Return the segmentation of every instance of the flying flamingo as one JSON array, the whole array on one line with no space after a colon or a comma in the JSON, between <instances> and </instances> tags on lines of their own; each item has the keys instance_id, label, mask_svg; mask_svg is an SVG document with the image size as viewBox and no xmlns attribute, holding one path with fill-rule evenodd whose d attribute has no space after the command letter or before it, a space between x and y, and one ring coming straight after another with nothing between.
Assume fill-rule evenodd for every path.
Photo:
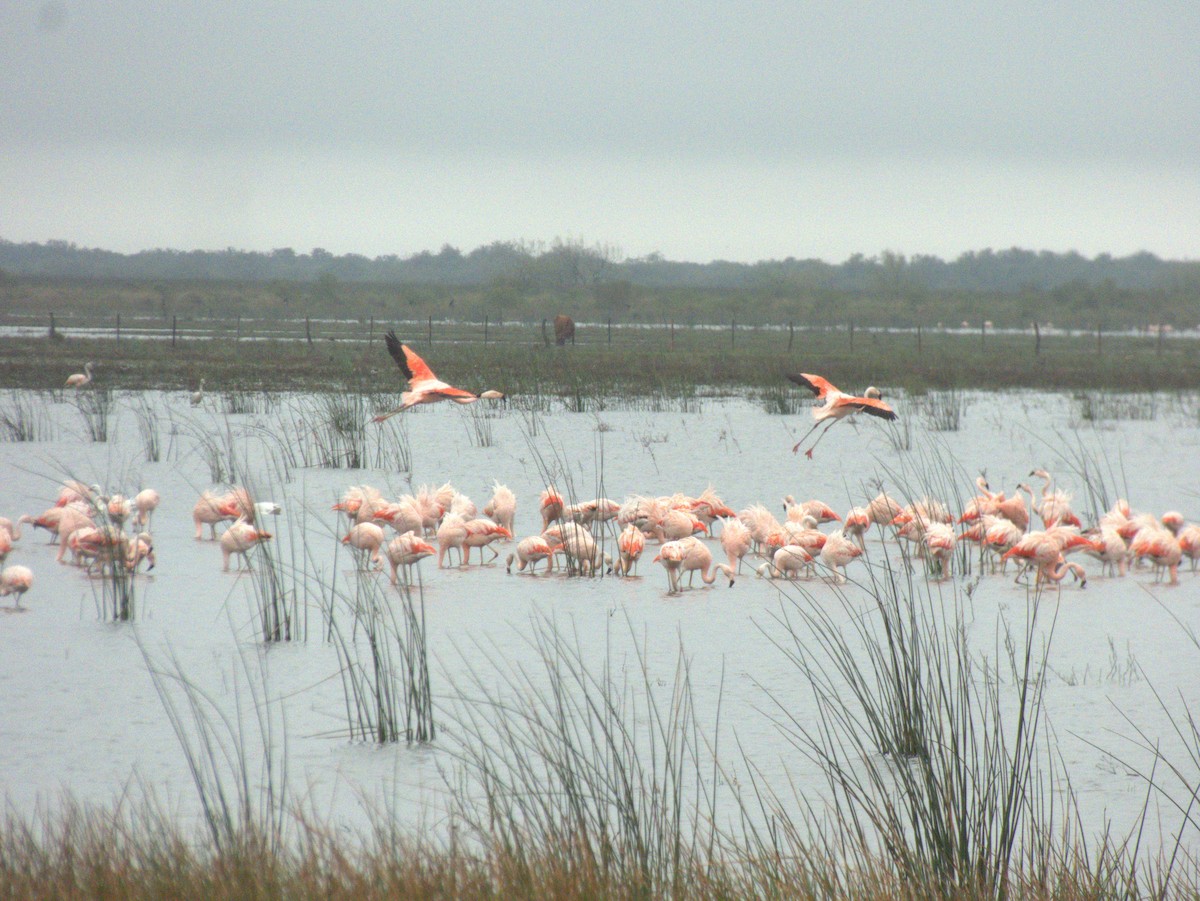
<instances>
[{"instance_id":1,"label":"flying flamingo","mask_svg":"<svg viewBox=\"0 0 1200 901\"><path fill-rule=\"evenodd\" d=\"M438 379L423 359L410 348L400 342L393 331L389 331L384 338L388 351L409 383L409 390L401 394L402 405L397 408L374 417L373 422L381 422L415 405L445 400L450 400L462 404L471 403L480 399L505 399L505 395L499 391L489 390L477 394L450 385Z\"/></svg>"},{"instance_id":2,"label":"flying flamingo","mask_svg":"<svg viewBox=\"0 0 1200 901\"><path fill-rule=\"evenodd\" d=\"M85 364L83 373L75 373L70 375L66 380L65 387L79 389L89 384L92 380L92 371L95 364L89 361Z\"/></svg>"},{"instance_id":3,"label":"flying flamingo","mask_svg":"<svg viewBox=\"0 0 1200 901\"><path fill-rule=\"evenodd\" d=\"M15 595L14 606L20 606L21 596L33 586L33 572L27 567L19 565L14 565L5 568L0 574L0 596Z\"/></svg>"},{"instance_id":4,"label":"flying flamingo","mask_svg":"<svg viewBox=\"0 0 1200 901\"><path fill-rule=\"evenodd\" d=\"M795 454L807 438L825 421L830 420L828 424L805 454L811 460L816 446L824 435L835 423L860 411L888 420L897 420L898 416L891 407L882 400L882 394L879 389L873 386L868 387L862 396L847 394L822 377L811 374L788 374L788 379L796 384L809 389L823 403L813 408L814 425L792 449Z\"/></svg>"}]
</instances>

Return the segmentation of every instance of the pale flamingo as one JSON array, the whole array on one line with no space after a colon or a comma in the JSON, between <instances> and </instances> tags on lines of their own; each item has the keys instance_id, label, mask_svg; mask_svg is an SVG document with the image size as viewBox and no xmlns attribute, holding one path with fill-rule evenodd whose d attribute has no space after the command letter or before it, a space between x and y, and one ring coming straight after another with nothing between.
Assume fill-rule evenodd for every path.
<instances>
[{"instance_id":1,"label":"pale flamingo","mask_svg":"<svg viewBox=\"0 0 1200 901\"><path fill-rule=\"evenodd\" d=\"M624 528L618 537L618 560L614 568L618 575L631 575L644 550L645 544L645 537L643 532L635 525L631 523Z\"/></svg>"},{"instance_id":2,"label":"pale flamingo","mask_svg":"<svg viewBox=\"0 0 1200 901\"><path fill-rule=\"evenodd\" d=\"M1065 571L1054 569L1068 551L1084 549L1099 550L1099 543L1075 532L1073 528L1060 526L1028 533L1002 556L1002 560L1017 558L1026 563L1037 567L1036 585L1049 578L1059 583ZM1085 587L1086 579L1079 564L1072 564L1070 568L1081 581L1081 587Z\"/></svg>"},{"instance_id":3,"label":"pale flamingo","mask_svg":"<svg viewBox=\"0 0 1200 901\"><path fill-rule=\"evenodd\" d=\"M829 522L841 521L841 517L826 503L818 499L812 499L797 503L791 494L784 497L784 509L789 520L798 522L805 516L811 516L817 524Z\"/></svg>"},{"instance_id":4,"label":"pale flamingo","mask_svg":"<svg viewBox=\"0 0 1200 901\"><path fill-rule=\"evenodd\" d=\"M95 524L89 512L84 512L78 507L72 505L62 508L63 512L58 522L57 529L59 548L56 558L56 562L63 562L71 535L78 530L93 527Z\"/></svg>"},{"instance_id":5,"label":"pale flamingo","mask_svg":"<svg viewBox=\"0 0 1200 901\"><path fill-rule=\"evenodd\" d=\"M814 558L806 549L797 545L785 545L776 550L769 561L759 566L756 572L757 577L762 577L766 573L768 578L786 578L791 581L797 578L802 570L808 570L810 574Z\"/></svg>"},{"instance_id":6,"label":"pale flamingo","mask_svg":"<svg viewBox=\"0 0 1200 901\"><path fill-rule=\"evenodd\" d=\"M734 517L723 517L718 520L722 523L720 538L720 542L727 556L729 566L736 571L740 571L744 556L751 550L752 538L749 529L738 519Z\"/></svg>"},{"instance_id":7,"label":"pale flamingo","mask_svg":"<svg viewBox=\"0 0 1200 901\"><path fill-rule=\"evenodd\" d=\"M125 562L128 550L128 537L117 527L110 525L88 526L74 530L67 539L67 545L72 553L73 561L76 565L86 565L89 573L93 572L98 565L101 574L110 572Z\"/></svg>"},{"instance_id":8,"label":"pale flamingo","mask_svg":"<svg viewBox=\"0 0 1200 901\"><path fill-rule=\"evenodd\" d=\"M799 545L815 555L821 552L830 537L817 529L817 523L813 516L806 514L798 521L789 521L782 524L783 540L783 545Z\"/></svg>"},{"instance_id":9,"label":"pale flamingo","mask_svg":"<svg viewBox=\"0 0 1200 901\"><path fill-rule=\"evenodd\" d=\"M450 385L438 379L423 359L410 348L400 342L393 331L389 331L384 338L388 351L407 380L410 388L401 395L402 404L397 408L374 417L373 422L381 422L416 405L444 400L450 400L461 404L470 403L482 399L505 399L505 395L499 391L489 390L477 394Z\"/></svg>"},{"instance_id":10,"label":"pale flamingo","mask_svg":"<svg viewBox=\"0 0 1200 901\"><path fill-rule=\"evenodd\" d=\"M853 539L865 552L865 532L870 529L871 521L867 508L859 506L853 506L846 514L843 521L843 533Z\"/></svg>"},{"instance_id":11,"label":"pale flamingo","mask_svg":"<svg viewBox=\"0 0 1200 901\"><path fill-rule=\"evenodd\" d=\"M726 564L714 564L711 552L701 539L691 536L678 541L684 550L680 564L679 580L684 572L689 574L689 587L693 576L698 573L704 584L711 585L715 582L718 572L724 573L729 578L729 587L733 587L735 580L735 570Z\"/></svg>"},{"instance_id":12,"label":"pale flamingo","mask_svg":"<svg viewBox=\"0 0 1200 901\"><path fill-rule=\"evenodd\" d=\"M20 606L21 597L33 586L33 573L29 568L21 565L13 565L5 568L0 573L0 596L14 595L14 606Z\"/></svg>"},{"instance_id":13,"label":"pale flamingo","mask_svg":"<svg viewBox=\"0 0 1200 901\"><path fill-rule=\"evenodd\" d=\"M0 531L5 532L12 541L18 541L21 537L21 529L20 527L23 522L32 522L31 517L23 516L18 519L15 523L11 520L5 517L0 517Z\"/></svg>"},{"instance_id":14,"label":"pale flamingo","mask_svg":"<svg viewBox=\"0 0 1200 901\"><path fill-rule=\"evenodd\" d=\"M862 549L839 530L827 535L820 552L820 561L833 572L835 582L846 582L848 578L846 571L847 565L863 553Z\"/></svg>"},{"instance_id":15,"label":"pale flamingo","mask_svg":"<svg viewBox=\"0 0 1200 901\"><path fill-rule=\"evenodd\" d=\"M953 555L956 543L956 537L950 525L943 523L931 523L925 530L924 539L926 550L926 562L928 569L941 578L947 578L951 574L953 566Z\"/></svg>"},{"instance_id":16,"label":"pale flamingo","mask_svg":"<svg viewBox=\"0 0 1200 901\"><path fill-rule=\"evenodd\" d=\"M221 498L217 495L210 491L204 491L194 506L192 513L195 530L195 540L202 540L202 527L208 524L210 531L210 540L217 540L215 524L231 519L222 509Z\"/></svg>"},{"instance_id":17,"label":"pale flamingo","mask_svg":"<svg viewBox=\"0 0 1200 901\"><path fill-rule=\"evenodd\" d=\"M1180 541L1169 530L1161 528L1147 528L1138 532L1131 543L1129 552L1136 558L1149 558L1155 567L1156 581L1161 580L1164 569L1170 574L1170 586L1178 585L1178 569L1183 553Z\"/></svg>"},{"instance_id":18,"label":"pale flamingo","mask_svg":"<svg viewBox=\"0 0 1200 901\"><path fill-rule=\"evenodd\" d=\"M735 512L725 504L710 484L698 497L689 499L688 507L691 513L711 529L714 522L720 519L723 523L736 516Z\"/></svg>"},{"instance_id":19,"label":"pale flamingo","mask_svg":"<svg viewBox=\"0 0 1200 901\"><path fill-rule=\"evenodd\" d=\"M541 492L539 500L539 509L543 524L543 532L549 527L551 523L562 518L564 509L564 503L561 496L554 487L550 486Z\"/></svg>"},{"instance_id":20,"label":"pale flamingo","mask_svg":"<svg viewBox=\"0 0 1200 901\"><path fill-rule=\"evenodd\" d=\"M890 525L903 509L900 503L882 491L867 504L867 515L871 522L878 526Z\"/></svg>"},{"instance_id":21,"label":"pale flamingo","mask_svg":"<svg viewBox=\"0 0 1200 901\"><path fill-rule=\"evenodd\" d=\"M384 543L385 536L382 527L372 522L363 522L354 524L342 539L342 543L357 550L367 552L369 563L376 568L382 568L381 549Z\"/></svg>"},{"instance_id":22,"label":"pale flamingo","mask_svg":"<svg viewBox=\"0 0 1200 901\"><path fill-rule=\"evenodd\" d=\"M535 574L537 563L543 560L548 560L546 571L548 575L551 569L549 561L552 556L562 545L552 544L544 537L540 535L525 537L517 544L515 552L508 555L506 562L506 572L511 573L513 562L517 563L518 572L524 572L528 566L530 575Z\"/></svg>"},{"instance_id":23,"label":"pale flamingo","mask_svg":"<svg viewBox=\"0 0 1200 901\"><path fill-rule=\"evenodd\" d=\"M790 381L810 390L822 403L813 409L814 425L793 448L793 453L797 452L806 439L824 422L829 420L828 424L805 454L810 460L816 446L824 435L838 421L861 411L888 420L897 420L898 416L891 407L882 400L882 393L874 386L868 387L862 396L851 395L841 391L829 381L820 376L804 373L787 375Z\"/></svg>"},{"instance_id":24,"label":"pale flamingo","mask_svg":"<svg viewBox=\"0 0 1200 901\"><path fill-rule=\"evenodd\" d=\"M708 533L707 526L699 519L691 513L684 510L673 509L667 511L659 522L654 525L653 529L655 537L662 541L676 540L690 536L698 532Z\"/></svg>"},{"instance_id":25,"label":"pale flamingo","mask_svg":"<svg viewBox=\"0 0 1200 901\"><path fill-rule=\"evenodd\" d=\"M1190 524L1184 526L1180 531L1177 537L1180 545L1182 554L1188 557L1191 562L1191 571L1196 572L1197 564L1200 559L1200 526Z\"/></svg>"},{"instance_id":26,"label":"pale flamingo","mask_svg":"<svg viewBox=\"0 0 1200 901\"><path fill-rule=\"evenodd\" d=\"M411 567L423 559L436 553L435 549L414 531L409 531L395 537L384 546L384 553L390 566L390 580L392 585L399 585L398 569L403 568L406 584L411 581Z\"/></svg>"},{"instance_id":27,"label":"pale flamingo","mask_svg":"<svg viewBox=\"0 0 1200 901\"><path fill-rule=\"evenodd\" d=\"M89 361L85 364L83 373L75 373L70 375L66 380L65 387L79 389L91 383L93 375L94 362Z\"/></svg>"},{"instance_id":28,"label":"pale flamingo","mask_svg":"<svg viewBox=\"0 0 1200 901\"><path fill-rule=\"evenodd\" d=\"M11 535L7 530L0 529L0 565L4 562L12 548L13 542Z\"/></svg>"},{"instance_id":29,"label":"pale flamingo","mask_svg":"<svg viewBox=\"0 0 1200 901\"><path fill-rule=\"evenodd\" d=\"M506 486L496 482L493 486L493 496L483 510L483 514L511 532L513 528L517 503L515 494Z\"/></svg>"},{"instance_id":30,"label":"pale flamingo","mask_svg":"<svg viewBox=\"0 0 1200 901\"><path fill-rule=\"evenodd\" d=\"M1100 528L1098 533L1091 536L1098 546L1085 552L1102 562L1102 575L1113 574L1125 576L1129 551L1128 546L1116 527L1104 523Z\"/></svg>"},{"instance_id":31,"label":"pale flamingo","mask_svg":"<svg viewBox=\"0 0 1200 901\"><path fill-rule=\"evenodd\" d=\"M463 547L468 535L467 525L460 515L452 514L447 514L437 528L436 535L438 546L438 568L442 568L446 554L452 549L458 549L461 560L463 553Z\"/></svg>"},{"instance_id":32,"label":"pale flamingo","mask_svg":"<svg viewBox=\"0 0 1200 901\"><path fill-rule=\"evenodd\" d=\"M133 512L133 505L127 497L119 493L101 501L106 501L105 508L109 521L122 528Z\"/></svg>"},{"instance_id":33,"label":"pale flamingo","mask_svg":"<svg viewBox=\"0 0 1200 901\"><path fill-rule=\"evenodd\" d=\"M510 530L484 518L477 518L466 521L465 525L467 533L462 545L464 557L463 564L469 564L471 548L480 548L480 563L483 564L483 548L493 551L493 556L489 562L493 561L500 556L499 552L489 546L492 542L503 539L509 539L513 537Z\"/></svg>"},{"instance_id":34,"label":"pale flamingo","mask_svg":"<svg viewBox=\"0 0 1200 901\"><path fill-rule=\"evenodd\" d=\"M1036 469L1030 472L1030 477L1036 477L1042 479L1044 483L1041 501L1033 504L1034 508L1040 515L1047 529L1057 525L1081 526L1081 522L1070 506L1071 494L1061 490L1051 490L1052 478L1048 471L1041 469Z\"/></svg>"},{"instance_id":35,"label":"pale flamingo","mask_svg":"<svg viewBox=\"0 0 1200 901\"><path fill-rule=\"evenodd\" d=\"M592 575L607 562L607 557L601 553L591 533L582 525L568 522L558 527L561 537L563 554L567 558L569 571L573 569L582 575Z\"/></svg>"},{"instance_id":36,"label":"pale flamingo","mask_svg":"<svg viewBox=\"0 0 1200 901\"><path fill-rule=\"evenodd\" d=\"M136 513L133 522L135 526L142 527L149 529L153 514L159 505L161 499L159 493L153 489L144 489L135 496L133 501Z\"/></svg>"},{"instance_id":37,"label":"pale flamingo","mask_svg":"<svg viewBox=\"0 0 1200 901\"><path fill-rule=\"evenodd\" d=\"M143 560L148 561L147 572L154 569L156 562L153 541L149 533L143 531L134 536L129 542L127 552L125 566L131 572L136 572Z\"/></svg>"},{"instance_id":38,"label":"pale flamingo","mask_svg":"<svg viewBox=\"0 0 1200 901\"><path fill-rule=\"evenodd\" d=\"M190 406L198 406L202 404L204 397L204 389L205 381L202 377L199 381L198 389L191 395L190 402Z\"/></svg>"},{"instance_id":39,"label":"pale flamingo","mask_svg":"<svg viewBox=\"0 0 1200 901\"><path fill-rule=\"evenodd\" d=\"M220 544L223 555L223 571L228 573L230 556L237 555L238 570L242 569L242 563L249 570L250 565L247 555L249 551L259 543L271 539L273 534L258 529L244 519L238 519L223 533L220 539Z\"/></svg>"}]
</instances>

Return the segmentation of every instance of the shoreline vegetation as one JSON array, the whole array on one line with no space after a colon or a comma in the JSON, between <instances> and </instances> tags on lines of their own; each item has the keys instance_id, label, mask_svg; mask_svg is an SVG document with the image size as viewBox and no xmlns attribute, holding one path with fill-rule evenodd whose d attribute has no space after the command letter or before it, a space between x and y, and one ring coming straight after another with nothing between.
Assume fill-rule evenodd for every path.
<instances>
[{"instance_id":1,"label":"shoreline vegetation","mask_svg":"<svg viewBox=\"0 0 1200 901\"><path fill-rule=\"evenodd\" d=\"M566 397L576 396L679 397L774 392L782 399L801 394L785 382L788 371L820 372L846 387L876 384L888 391L1028 389L1113 392L1192 391L1200 384L1200 337L1179 335L1007 333L984 329L922 332L851 328L754 327L733 322L722 325L578 325L575 345L554 346L553 331L535 322L396 321L212 320L176 325L131 320L55 318L53 338L45 316L37 323L0 316L0 376L0 383L9 388L56 390L89 360L97 362L93 388L194 390L201 378L210 391L321 391L333 387L370 393L401 391L404 383L383 348L383 333L390 327L448 377L464 385L501 385L509 396Z\"/></svg>"}]
</instances>

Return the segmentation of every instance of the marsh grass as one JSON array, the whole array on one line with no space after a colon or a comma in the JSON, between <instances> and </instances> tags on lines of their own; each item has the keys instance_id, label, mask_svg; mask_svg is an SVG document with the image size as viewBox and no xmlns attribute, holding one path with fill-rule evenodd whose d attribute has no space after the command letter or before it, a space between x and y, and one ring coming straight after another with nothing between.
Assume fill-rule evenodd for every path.
<instances>
[{"instance_id":1,"label":"marsh grass","mask_svg":"<svg viewBox=\"0 0 1200 901\"><path fill-rule=\"evenodd\" d=\"M110 387L92 387L77 391L74 403L83 420L85 434L92 443L103 443L108 441L110 421L114 406L114 390Z\"/></svg>"},{"instance_id":2,"label":"marsh grass","mask_svg":"<svg viewBox=\"0 0 1200 901\"><path fill-rule=\"evenodd\" d=\"M537 665L518 665L500 642L459 649L469 672L463 683L454 685L456 700L446 734L456 743L452 751L462 768L448 784L454 800L453 815L482 846L497 848L530 877L539 863L539 849L553 849L564 867L575 873L598 872L605 882L623 885L629 897L688 897L702 885L695 878L706 870L718 837L715 822L718 789L715 745L696 718L688 658L680 652L665 699L656 697L658 679L641 651L631 661L616 653L608 635L602 659L593 663L596 640L560 630L552 620L535 617L515 640L528 642Z\"/></svg>"},{"instance_id":3,"label":"marsh grass","mask_svg":"<svg viewBox=\"0 0 1200 901\"><path fill-rule=\"evenodd\" d=\"M221 412L227 415L247 415L269 413L275 408L277 401L274 393L269 390L255 390L243 387L234 386L221 391Z\"/></svg>"},{"instance_id":4,"label":"marsh grass","mask_svg":"<svg viewBox=\"0 0 1200 901\"><path fill-rule=\"evenodd\" d=\"M136 419L144 457L147 462L159 462L162 455L158 411L155 405L147 399L145 393L140 393L133 402L132 407Z\"/></svg>"},{"instance_id":5,"label":"marsh grass","mask_svg":"<svg viewBox=\"0 0 1200 901\"><path fill-rule=\"evenodd\" d=\"M956 432L960 430L970 401L965 392L955 389L929 391L922 400L921 408L927 427L934 431L949 432Z\"/></svg>"},{"instance_id":6,"label":"marsh grass","mask_svg":"<svg viewBox=\"0 0 1200 901\"><path fill-rule=\"evenodd\" d=\"M1098 423L1117 421L1155 421L1159 413L1159 395L1153 392L1119 393L1112 391L1087 391L1074 393L1073 397L1077 410L1078 419L1083 422Z\"/></svg>"},{"instance_id":7,"label":"marsh grass","mask_svg":"<svg viewBox=\"0 0 1200 901\"><path fill-rule=\"evenodd\" d=\"M399 615L373 571L357 569L353 577L353 596L331 584L324 596L327 635L337 654L350 739L386 744L404 741L410 744L431 742L436 736L432 689L429 670L423 589L401 584L399 591Z\"/></svg>"},{"instance_id":8,"label":"marsh grass","mask_svg":"<svg viewBox=\"0 0 1200 901\"><path fill-rule=\"evenodd\" d=\"M464 424L469 440L473 446L481 448L491 447L495 445L494 420L496 414L492 411L482 408L480 402L468 405L468 415L464 420Z\"/></svg>"},{"instance_id":9,"label":"marsh grass","mask_svg":"<svg viewBox=\"0 0 1200 901\"><path fill-rule=\"evenodd\" d=\"M52 421L49 415L45 397L36 391L19 389L6 393L0 406L0 441L15 442L34 442L51 440L53 436Z\"/></svg>"},{"instance_id":10,"label":"marsh grass","mask_svg":"<svg viewBox=\"0 0 1200 901\"><path fill-rule=\"evenodd\" d=\"M286 727L281 704L268 693L265 665L260 648L240 651L230 679L233 692L232 711L188 678L178 658L168 649L164 662L156 661L140 639L138 645L162 707L182 750L212 847L222 855L241 850L263 855L277 852L283 847L289 815Z\"/></svg>"},{"instance_id":11,"label":"marsh grass","mask_svg":"<svg viewBox=\"0 0 1200 901\"><path fill-rule=\"evenodd\" d=\"M799 415L811 406L811 395L807 397L801 394L789 383L764 387L758 393L759 402L763 410L770 415Z\"/></svg>"}]
</instances>

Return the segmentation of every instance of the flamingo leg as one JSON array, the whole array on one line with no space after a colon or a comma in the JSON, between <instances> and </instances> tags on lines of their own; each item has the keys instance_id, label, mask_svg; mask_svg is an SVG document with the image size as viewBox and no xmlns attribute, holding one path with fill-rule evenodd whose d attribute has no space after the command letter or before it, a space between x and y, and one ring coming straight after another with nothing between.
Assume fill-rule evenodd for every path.
<instances>
[{"instance_id":1,"label":"flamingo leg","mask_svg":"<svg viewBox=\"0 0 1200 901\"><path fill-rule=\"evenodd\" d=\"M800 447L822 423L818 420L810 429L793 447L793 453L797 453Z\"/></svg>"},{"instance_id":2,"label":"flamingo leg","mask_svg":"<svg viewBox=\"0 0 1200 901\"><path fill-rule=\"evenodd\" d=\"M820 441L824 436L833 426L839 420L833 419L820 434L817 439L810 448L806 451L805 456L812 460L813 452Z\"/></svg>"}]
</instances>

